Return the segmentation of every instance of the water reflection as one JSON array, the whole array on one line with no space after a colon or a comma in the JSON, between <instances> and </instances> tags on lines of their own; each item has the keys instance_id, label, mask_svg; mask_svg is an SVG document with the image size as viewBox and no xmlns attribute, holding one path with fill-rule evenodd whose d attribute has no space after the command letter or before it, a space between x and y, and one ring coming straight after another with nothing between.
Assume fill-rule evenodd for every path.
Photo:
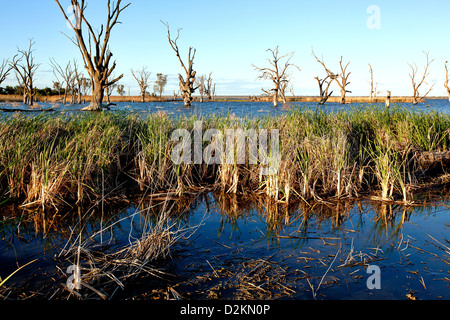
<instances>
[{"instance_id":1,"label":"water reflection","mask_svg":"<svg viewBox=\"0 0 450 320\"><path fill-rule=\"evenodd\" d=\"M88 245L95 245L97 249L112 252L143 236L161 221L161 215L167 218L166 223L179 229L194 228L192 237L182 239L173 246L167 267L171 273L178 275L179 285L175 289L186 298L203 299L207 297L236 298L245 290L245 298L250 298L253 291L231 280L242 274L250 281L249 266L257 267L264 261L268 273L260 273L261 279L269 275L283 278L285 289L276 286L277 295L269 288L264 289L269 295L254 295L260 298L276 297L280 298L311 299L321 280L328 280L321 286L322 298L354 298L361 294L363 298L402 299L412 290L421 298L435 298L441 296L450 300L445 280L439 281L435 279L448 279L447 266L450 262L450 255L445 250L450 219L450 212L447 207L449 200L423 199L425 206L405 206L366 200L313 203L300 203L287 205L273 202L265 196L248 196L230 195L220 192L180 198L170 194L163 194L141 199L125 207L116 205L100 205L84 210L77 208L61 213L26 212L16 207L3 207L0 220L0 275L11 274L17 267L38 257L39 268L21 273L14 281L19 287L37 271L47 273L51 277L59 261L53 258L81 239ZM384 291L370 292L360 279L366 277L365 270L370 262L382 266ZM214 289L220 281L230 284L219 290ZM197 283L200 276L211 280ZM273 278L267 280L275 290ZM323 277L328 268L327 277Z\"/></svg>"}]
</instances>

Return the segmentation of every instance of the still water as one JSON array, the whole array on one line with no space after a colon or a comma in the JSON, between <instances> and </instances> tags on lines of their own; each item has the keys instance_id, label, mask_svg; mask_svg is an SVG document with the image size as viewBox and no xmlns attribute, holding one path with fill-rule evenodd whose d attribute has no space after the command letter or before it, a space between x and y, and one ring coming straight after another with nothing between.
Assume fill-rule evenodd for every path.
<instances>
[{"instance_id":1,"label":"still water","mask_svg":"<svg viewBox=\"0 0 450 320\"><path fill-rule=\"evenodd\" d=\"M249 199L210 193L176 203L171 218L186 232L171 249L170 257L157 264L171 276L156 285L143 279L129 291L117 294L116 298L165 298L169 287L185 299L294 299L298 300L325 299L450 299L450 199L431 198L422 200L424 206L410 207L382 204L365 200L359 202L292 206L268 204L262 199ZM67 244L74 241L68 231L71 224L73 229L76 222L66 220L61 226L55 223L54 230L43 236L31 218L19 223L2 223L0 243L0 274L3 278L24 263L37 259L34 265L23 270L13 277L7 285L26 292L44 291L43 297L48 298L57 286L63 285L66 279L57 268L64 268L57 256ZM101 226L107 231L95 237L97 244L102 241L109 250L127 245L133 239L138 238L150 215L158 214L155 204L143 202L123 209L91 213L84 226L86 239ZM367 273L369 265L380 268L377 280ZM369 289L368 282L379 285L379 289Z\"/></svg>"},{"instance_id":2,"label":"still water","mask_svg":"<svg viewBox=\"0 0 450 320\"><path fill-rule=\"evenodd\" d=\"M131 111L144 114L160 112L172 117L183 115L189 116L194 114L199 116L212 114L225 115L229 114L240 118L247 117L276 116L286 114L299 107L314 110L321 108L326 111L331 112L336 112L348 110L352 108L377 107L383 108L384 104L377 103L371 104L356 103L352 104L342 105L338 103L328 103L322 107L315 103L300 102L281 104L275 109L271 103L259 102L205 102L204 103L194 102L192 107L188 108L184 107L182 102L157 102L143 103L121 102L110 108L114 111ZM446 99L431 99L423 103L419 104L415 106L410 103L402 103L396 104L411 110L415 110L425 112L434 112L450 113L450 102ZM38 102L34 109L62 111L60 112L74 111L76 112L89 104L75 105L65 105L57 103L48 103ZM18 103L0 103L0 108L9 109L29 110L28 107Z\"/></svg>"}]
</instances>

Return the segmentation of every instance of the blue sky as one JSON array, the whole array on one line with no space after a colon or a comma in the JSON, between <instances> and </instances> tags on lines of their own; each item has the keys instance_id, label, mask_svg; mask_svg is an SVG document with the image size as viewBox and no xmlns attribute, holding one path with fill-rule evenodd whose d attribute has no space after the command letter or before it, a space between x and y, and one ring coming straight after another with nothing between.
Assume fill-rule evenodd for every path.
<instances>
[{"instance_id":1,"label":"blue sky","mask_svg":"<svg viewBox=\"0 0 450 320\"><path fill-rule=\"evenodd\" d=\"M168 21L174 33L177 28L182 28L179 46L185 58L189 46L195 47L197 51L194 67L198 74L213 73L218 95L259 95L262 87L268 88L268 84L256 79L258 75L251 65L265 66L268 56L267 49L278 45L281 53L296 51L292 61L300 67L301 72L295 71L293 75L294 92L298 95L318 95L318 90L314 77L325 73L310 54L313 47L318 56L322 56L330 69L337 73L340 56L351 62L349 67L352 95L369 95L369 63L373 65L375 80L382 95L389 89L393 95L411 95L408 63L416 63L421 71L425 62L423 51L429 51L431 58L435 59L430 69L429 83L436 83L431 95L445 95L444 83L444 62L450 59L450 25L449 20L450 0L412 1L397 0L321 1L283 0L276 1L258 0L198 1L170 0L162 1L126 0L132 4L121 16L122 23L113 30L110 48L117 62L116 74L125 74L122 83L133 94L137 94L137 86L129 70L148 66L154 80L158 72L169 74L169 82L165 94L170 94L177 88L180 65L166 38L166 30L160 20ZM1 41L0 60L10 58L16 53L17 47L25 48L30 37L36 41L35 52L36 60L41 64L37 76L38 87L50 86L54 79L49 62L50 56L63 65L75 57L81 64L80 52L62 33L72 34L54 0L28 0L10 1L2 0L2 9L0 13ZM106 0L88 0L87 15L98 28L105 19ZM367 22L374 17L372 12L367 11L371 5L379 9L379 29L368 28ZM12 74L3 85L16 85L16 78ZM60 0L64 8L69 7L70 0Z\"/></svg>"}]
</instances>

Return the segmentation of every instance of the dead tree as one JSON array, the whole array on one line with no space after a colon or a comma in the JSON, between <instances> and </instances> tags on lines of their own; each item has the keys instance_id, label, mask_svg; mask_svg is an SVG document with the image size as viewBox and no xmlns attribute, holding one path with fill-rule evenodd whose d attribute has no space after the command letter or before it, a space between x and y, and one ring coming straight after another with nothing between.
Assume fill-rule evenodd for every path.
<instances>
[{"instance_id":1,"label":"dead tree","mask_svg":"<svg viewBox=\"0 0 450 320\"><path fill-rule=\"evenodd\" d=\"M336 81L339 86L341 90L341 99L340 103L345 105L346 101L346 95L347 93L351 93L352 92L346 89L349 84L348 79L351 73L352 72L347 73L347 69L350 63L349 61L344 68L343 63L343 58L341 55L340 63L339 63L341 71Z\"/></svg>"},{"instance_id":2,"label":"dead tree","mask_svg":"<svg viewBox=\"0 0 450 320\"><path fill-rule=\"evenodd\" d=\"M205 94L209 102L210 101L212 100L213 92L213 87L212 72L210 72L207 79L206 78L205 87Z\"/></svg>"},{"instance_id":3,"label":"dead tree","mask_svg":"<svg viewBox=\"0 0 450 320\"><path fill-rule=\"evenodd\" d=\"M369 64L370 80L371 78L370 83L370 94L369 96L371 101L373 99L374 95L374 83L373 70L371 64Z\"/></svg>"},{"instance_id":4,"label":"dead tree","mask_svg":"<svg viewBox=\"0 0 450 320\"><path fill-rule=\"evenodd\" d=\"M423 102L426 96L430 93L434 86L434 83L428 90L425 95L421 96L419 90L421 86L425 83L426 85L426 78L429 76L428 69L431 64L434 60L434 59L430 61L429 58L429 53L427 52L423 52L426 56L426 66L425 66L423 74L419 81L417 83L416 77L418 72L418 68L416 64L412 65L408 63L411 69L411 73L409 75L411 79L412 83L413 91L413 104L415 105L419 103L419 102Z\"/></svg>"},{"instance_id":5,"label":"dead tree","mask_svg":"<svg viewBox=\"0 0 450 320\"><path fill-rule=\"evenodd\" d=\"M385 100L385 104L386 108L390 108L391 100L391 91L387 91L386 99Z\"/></svg>"},{"instance_id":6,"label":"dead tree","mask_svg":"<svg viewBox=\"0 0 450 320\"><path fill-rule=\"evenodd\" d=\"M147 93L147 89L149 88L149 79L151 75L151 72L147 71L146 72L147 67L143 67L142 70L138 71L134 72L136 71L131 70L131 72L133 76L137 82L140 90L140 94L142 98L142 103L146 102L145 101L145 97Z\"/></svg>"},{"instance_id":7,"label":"dead tree","mask_svg":"<svg viewBox=\"0 0 450 320\"><path fill-rule=\"evenodd\" d=\"M39 66L34 60L33 51L34 53L33 47L35 43L32 39L30 39L28 48L26 50L18 49L18 54L14 56L12 62L10 62L10 66L16 73L16 77L23 86L24 90L24 99L23 103L28 105L33 106L35 94L34 79L35 74Z\"/></svg>"},{"instance_id":8,"label":"dead tree","mask_svg":"<svg viewBox=\"0 0 450 320\"><path fill-rule=\"evenodd\" d=\"M322 66L325 70L327 74L327 76L323 79L318 78L320 77L315 77L318 83L320 92L320 99L319 103L320 105L324 105L332 94L333 92L334 91L329 92L330 87L333 81L337 80L338 75L336 75L327 68L324 62L324 59L320 60L316 55L313 49L312 54L318 63L322 65Z\"/></svg>"},{"instance_id":9,"label":"dead tree","mask_svg":"<svg viewBox=\"0 0 450 320\"><path fill-rule=\"evenodd\" d=\"M130 3L121 8L121 0L112 3L108 0L107 7L107 15L106 29L102 23L99 32L95 32L94 29L85 17L85 10L87 6L84 0L71 0L72 9L76 22L74 25L67 15L59 0L55 0L66 20L69 23L75 34L75 38L70 38L73 43L78 47L82 55L85 67L92 81L92 96L90 106L84 109L94 111L100 111L102 108L102 104L104 96L104 90L111 85L119 81L123 75L109 81L110 77L116 66L116 61L110 66L112 54L108 46L112 30L117 23L120 23L118 19L120 15L130 4ZM88 30L88 42L86 43L83 31L84 24Z\"/></svg>"},{"instance_id":10,"label":"dead tree","mask_svg":"<svg viewBox=\"0 0 450 320\"><path fill-rule=\"evenodd\" d=\"M172 39L170 32L169 26L167 22L162 22L167 28L167 35L169 43L175 52L178 59L185 73L185 78L179 73L179 84L181 95L184 101L184 105L187 107L191 106L193 100L192 95L198 87L194 87L196 73L193 69L193 65L196 52L196 49L189 47L188 58L188 68L185 64L181 58L180 53L177 42L179 38L181 29L178 29L176 38Z\"/></svg>"},{"instance_id":11,"label":"dead tree","mask_svg":"<svg viewBox=\"0 0 450 320\"><path fill-rule=\"evenodd\" d=\"M201 76L196 78L195 82L195 86L196 84L199 91L200 97L200 103L203 103L205 94L206 92L205 78L207 78L203 75Z\"/></svg>"},{"instance_id":12,"label":"dead tree","mask_svg":"<svg viewBox=\"0 0 450 320\"><path fill-rule=\"evenodd\" d=\"M0 86L2 82L4 82L9 75L12 68L10 65L8 60L3 60L2 64L0 64Z\"/></svg>"},{"instance_id":13,"label":"dead tree","mask_svg":"<svg viewBox=\"0 0 450 320\"><path fill-rule=\"evenodd\" d=\"M274 49L268 49L267 52L270 52L272 56L271 58L267 60L272 67L261 68L253 65L254 69L261 73L258 78L264 80L271 80L273 83L273 88L269 90L262 89L263 92L273 97L273 104L275 108L278 104L278 102L282 88L286 88L290 80L290 74L288 73L291 67L297 68L300 72L300 70L297 66L289 62L294 54L294 52L279 57L279 48L278 46ZM285 62L283 66L280 62L283 58L287 58L286 62Z\"/></svg>"},{"instance_id":14,"label":"dead tree","mask_svg":"<svg viewBox=\"0 0 450 320\"><path fill-rule=\"evenodd\" d=\"M52 66L53 70L53 73L57 80L61 85L61 87L64 87L64 93L63 104L67 104L67 97L69 92L72 92L72 85L74 85L74 71L69 60L65 68L61 67L62 66L58 64L54 58L50 58L50 62ZM72 102L73 104L73 100L72 98Z\"/></svg>"},{"instance_id":15,"label":"dead tree","mask_svg":"<svg viewBox=\"0 0 450 320\"><path fill-rule=\"evenodd\" d=\"M351 73L346 71L348 67L350 63L350 61L344 68L343 62L343 58L341 55L340 64L339 62L341 74L336 74L330 71L326 66L322 57L322 60L318 59L313 50L312 53L316 60L322 65L331 81L336 81L336 82L340 88L341 96L340 104L345 104L346 102L346 95L347 93L351 93L351 91L347 90L347 86L351 83L347 81Z\"/></svg>"},{"instance_id":16,"label":"dead tree","mask_svg":"<svg viewBox=\"0 0 450 320\"><path fill-rule=\"evenodd\" d=\"M370 96L369 94L370 100L373 100L373 98L377 97L380 92L379 90L378 92L378 83L374 82L373 70L371 64L369 64L370 80L370 88L371 86L370 92Z\"/></svg>"},{"instance_id":17,"label":"dead tree","mask_svg":"<svg viewBox=\"0 0 450 320\"><path fill-rule=\"evenodd\" d=\"M446 61L445 64L446 79L444 83L444 87L446 88L448 96L449 96L449 102L450 100L450 95L449 78L449 74L447 65L448 61Z\"/></svg>"},{"instance_id":18,"label":"dead tree","mask_svg":"<svg viewBox=\"0 0 450 320\"><path fill-rule=\"evenodd\" d=\"M329 74L323 79L318 78L320 77L315 77L318 83L320 92L320 99L319 103L320 105L324 105L328 100L331 95L332 95L333 91L329 92L330 87L333 81L333 77L332 79Z\"/></svg>"},{"instance_id":19,"label":"dead tree","mask_svg":"<svg viewBox=\"0 0 450 320\"><path fill-rule=\"evenodd\" d=\"M77 104L81 104L82 100L82 90L84 78L83 74L79 70L77 62L74 60L73 76L74 80L74 91L76 94L76 102Z\"/></svg>"}]
</instances>

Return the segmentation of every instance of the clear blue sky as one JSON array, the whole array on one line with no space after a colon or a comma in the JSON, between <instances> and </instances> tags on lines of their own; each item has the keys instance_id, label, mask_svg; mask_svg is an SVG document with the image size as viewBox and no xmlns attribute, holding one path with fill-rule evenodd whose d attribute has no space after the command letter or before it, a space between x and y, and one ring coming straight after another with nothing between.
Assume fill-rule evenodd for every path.
<instances>
[{"instance_id":1,"label":"clear blue sky","mask_svg":"<svg viewBox=\"0 0 450 320\"><path fill-rule=\"evenodd\" d=\"M373 64L375 80L383 96L388 89L395 95L411 95L408 62L415 63L422 70L425 60L424 51L428 51L435 60L430 69L429 83L437 83L431 95L445 95L444 82L444 62L450 59L450 25L449 20L450 0L413 1L398 0L320 1L286 0L273 1L261 0L196 1L174 0L157 1L137 0L123 1L133 3L120 17L122 23L113 30L110 48L117 62L116 74L125 74L122 82L133 95L137 93L136 84L129 71L147 65L154 79L159 71L169 75L169 83L165 93L170 94L177 88L180 65L168 43L165 28L159 20L167 21L174 33L178 27L183 29L178 43L185 57L189 46L195 47L197 51L194 67L199 74L213 73L219 95L238 95L261 94L261 87L268 87L264 82L257 80L257 73L250 64L264 66L268 57L266 50L279 45L281 54L295 51L293 61L301 68L301 72L294 72L293 84L297 95L318 95L318 90L314 78L324 72L311 55L311 49L324 58L330 69L337 73L340 56L344 56L344 61L350 61L350 88L354 95L369 95L369 63ZM81 60L80 52L61 32L72 34L54 0L28 0L8 1L2 0L0 15L1 37L0 60L10 58L16 53L17 47L26 48L29 38L35 38L36 60L41 63L37 76L38 87L50 86L53 79L49 58L54 57L61 65L74 58ZM88 0L87 14L98 27L105 18L106 0ZM370 29L366 22L374 16L366 11L373 4L380 10L379 29ZM17 85L12 74L4 85ZM64 8L69 7L70 0L60 0Z\"/></svg>"}]
</instances>

